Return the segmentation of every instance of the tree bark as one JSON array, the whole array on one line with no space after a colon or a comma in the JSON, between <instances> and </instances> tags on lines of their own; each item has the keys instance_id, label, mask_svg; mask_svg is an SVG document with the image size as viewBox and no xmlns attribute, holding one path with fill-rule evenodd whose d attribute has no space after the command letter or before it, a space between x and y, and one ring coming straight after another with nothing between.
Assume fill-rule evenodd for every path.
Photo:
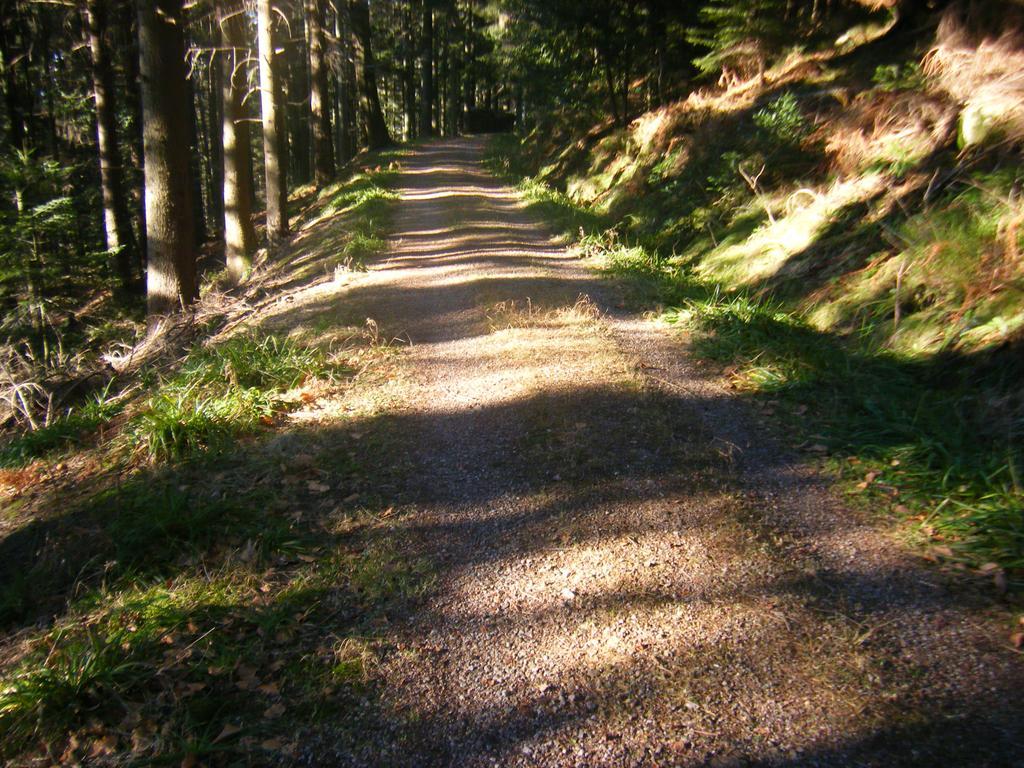
<instances>
[{"instance_id":1,"label":"tree bark","mask_svg":"<svg viewBox=\"0 0 1024 768\"><path fill-rule=\"evenodd\" d=\"M139 63L138 17L132 5L126 3L121 8L119 19L124 50L125 93L130 117L128 146L131 165L128 175L131 202L135 216L135 229L137 245L137 260L136 269L139 274L144 274L147 249L145 214L143 133L141 82Z\"/></svg>"},{"instance_id":2,"label":"tree bark","mask_svg":"<svg viewBox=\"0 0 1024 768\"><path fill-rule=\"evenodd\" d=\"M376 149L391 145L392 141L381 108L377 82L376 61L373 53L370 14L367 0L350 0L349 6L356 56L360 95L360 109L363 115L368 149Z\"/></svg>"},{"instance_id":3,"label":"tree bark","mask_svg":"<svg viewBox=\"0 0 1024 768\"><path fill-rule=\"evenodd\" d=\"M422 25L420 44L421 87L419 132L421 136L430 137L433 133L433 118L432 113L434 101L433 70L433 13L429 0L422 0L423 4Z\"/></svg>"},{"instance_id":4,"label":"tree bark","mask_svg":"<svg viewBox=\"0 0 1024 768\"><path fill-rule=\"evenodd\" d=\"M165 314L192 303L197 296L191 171L189 159L189 111L193 108L185 80L182 0L156 0L138 3L141 88L142 92L148 261L147 266L147 302L150 315Z\"/></svg>"},{"instance_id":5,"label":"tree bark","mask_svg":"<svg viewBox=\"0 0 1024 768\"><path fill-rule=\"evenodd\" d=\"M203 171L205 167L203 149L200 143L197 113L201 106L201 101L197 97L192 80L186 77L184 81L187 93L188 105L185 115L187 122L189 150L188 155L191 167L190 178L193 186L191 198L193 207L194 233L195 243L198 248L207 240L206 222L206 214L203 197Z\"/></svg>"},{"instance_id":6,"label":"tree bark","mask_svg":"<svg viewBox=\"0 0 1024 768\"><path fill-rule=\"evenodd\" d=\"M252 186L250 125L243 101L246 92L245 61L249 53L246 38L243 5L230 10L222 5L217 9L223 52L220 58L222 98L223 185L222 189L225 255L229 276L235 284L244 280L251 268L256 239L251 210Z\"/></svg>"},{"instance_id":7,"label":"tree bark","mask_svg":"<svg viewBox=\"0 0 1024 768\"><path fill-rule=\"evenodd\" d=\"M209 205L208 212L214 235L221 235L224 216L222 191L223 185L223 107L222 102L223 86L221 77L222 69L215 60L210 63L206 85L206 111L208 118L207 136L208 158L210 165L208 197Z\"/></svg>"},{"instance_id":8,"label":"tree bark","mask_svg":"<svg viewBox=\"0 0 1024 768\"><path fill-rule=\"evenodd\" d=\"M354 94L356 90L356 79L352 52L350 15L347 2L339 2L336 7L335 24L335 35L339 48L339 70L337 74L338 126L340 148L339 155L342 161L347 162L355 155L357 134L355 122Z\"/></svg>"},{"instance_id":9,"label":"tree bark","mask_svg":"<svg viewBox=\"0 0 1024 768\"><path fill-rule=\"evenodd\" d=\"M416 59L413 6L409 3L406 7L403 17L405 44L403 48L402 75L402 81L404 138L408 141L414 139L417 133L416 86Z\"/></svg>"},{"instance_id":10,"label":"tree bark","mask_svg":"<svg viewBox=\"0 0 1024 768\"><path fill-rule=\"evenodd\" d=\"M328 184L334 175L334 159L332 142L331 115L328 105L328 91L327 70L324 58L324 37L323 26L324 14L322 0L306 0L306 9L309 34L310 111L312 118L314 179L318 188Z\"/></svg>"},{"instance_id":11,"label":"tree bark","mask_svg":"<svg viewBox=\"0 0 1024 768\"><path fill-rule=\"evenodd\" d=\"M282 100L278 102L283 112L289 173L285 176L294 184L299 185L309 182L311 178L311 115L309 107L309 92L308 51L305 45L298 45L296 40L289 39L283 44L278 40L278 45L284 49L278 60L280 72L285 73L281 79L283 88ZM304 5L299 3L300 12L297 18L291 18L290 29L303 29L302 42L306 42L308 33Z\"/></svg>"},{"instance_id":12,"label":"tree bark","mask_svg":"<svg viewBox=\"0 0 1024 768\"><path fill-rule=\"evenodd\" d=\"M107 31L107 8L105 0L87 0L86 12L92 67L103 218L106 249L112 254L113 266L123 291L130 292L134 285L133 264L134 248L125 195L119 144L116 129L116 105L114 99L114 82Z\"/></svg>"},{"instance_id":13,"label":"tree bark","mask_svg":"<svg viewBox=\"0 0 1024 768\"><path fill-rule=\"evenodd\" d=\"M270 0L258 0L257 7L259 74L260 82L265 176L267 238L273 244L286 236L288 232L286 180L285 176L286 148L283 140L284 136L283 114L281 108L281 88L279 75L277 71L272 29L272 13Z\"/></svg>"}]
</instances>

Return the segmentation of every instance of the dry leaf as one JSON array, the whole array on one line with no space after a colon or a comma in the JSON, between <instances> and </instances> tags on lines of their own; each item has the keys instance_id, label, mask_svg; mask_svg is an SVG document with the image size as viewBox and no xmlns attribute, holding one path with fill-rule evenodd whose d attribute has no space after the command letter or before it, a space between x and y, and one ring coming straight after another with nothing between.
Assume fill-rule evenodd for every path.
<instances>
[{"instance_id":1,"label":"dry leaf","mask_svg":"<svg viewBox=\"0 0 1024 768\"><path fill-rule=\"evenodd\" d=\"M271 682L259 686L258 689L261 692L268 695L279 695L279 690L278 686L276 682Z\"/></svg>"},{"instance_id":2,"label":"dry leaf","mask_svg":"<svg viewBox=\"0 0 1024 768\"><path fill-rule=\"evenodd\" d=\"M118 740L116 735L112 734L106 734L101 737L96 739L92 743L90 753L90 757L97 757L111 754L116 751Z\"/></svg>"},{"instance_id":3,"label":"dry leaf","mask_svg":"<svg viewBox=\"0 0 1024 768\"><path fill-rule=\"evenodd\" d=\"M267 719L272 719L280 717L284 713L286 708L282 703L278 702L264 711L263 717Z\"/></svg>"},{"instance_id":4,"label":"dry leaf","mask_svg":"<svg viewBox=\"0 0 1024 768\"><path fill-rule=\"evenodd\" d=\"M260 746L264 749L276 751L281 749L284 743L279 739L274 738L263 741Z\"/></svg>"},{"instance_id":5,"label":"dry leaf","mask_svg":"<svg viewBox=\"0 0 1024 768\"><path fill-rule=\"evenodd\" d=\"M330 486L316 481L308 481L307 486L310 491L316 493L324 493L330 490Z\"/></svg>"},{"instance_id":6,"label":"dry leaf","mask_svg":"<svg viewBox=\"0 0 1024 768\"><path fill-rule=\"evenodd\" d=\"M215 744L232 736L238 733L242 729L238 726L230 723L226 723L219 734L215 738L212 743Z\"/></svg>"}]
</instances>

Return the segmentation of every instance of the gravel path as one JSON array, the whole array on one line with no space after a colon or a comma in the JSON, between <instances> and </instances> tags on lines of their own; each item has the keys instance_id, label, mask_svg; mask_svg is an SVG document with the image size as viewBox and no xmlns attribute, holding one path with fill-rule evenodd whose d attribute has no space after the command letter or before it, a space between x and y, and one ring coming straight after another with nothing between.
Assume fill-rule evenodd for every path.
<instances>
[{"instance_id":1,"label":"gravel path","mask_svg":"<svg viewBox=\"0 0 1024 768\"><path fill-rule=\"evenodd\" d=\"M396 527L432 564L436 580L428 598L408 615L394 618L378 672L380 699L358 738L323 739L317 764L591 766L746 765L1024 765L1024 673L1009 645L1005 612L975 591L922 564L862 518L843 509L820 478L760 432L742 404L690 362L677 335L616 310L614 289L586 270L481 166L482 140L462 139L424 145L403 161L392 250L343 300L377 321L385 336L408 338L390 417L398 435L395 451L410 468L396 497L401 510Z\"/></svg>"}]
</instances>

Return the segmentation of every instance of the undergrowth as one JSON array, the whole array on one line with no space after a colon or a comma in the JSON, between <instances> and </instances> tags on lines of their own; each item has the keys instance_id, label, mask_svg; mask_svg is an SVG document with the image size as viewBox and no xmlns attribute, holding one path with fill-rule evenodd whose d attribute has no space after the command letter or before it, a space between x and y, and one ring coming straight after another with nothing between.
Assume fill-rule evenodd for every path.
<instances>
[{"instance_id":1,"label":"undergrowth","mask_svg":"<svg viewBox=\"0 0 1024 768\"><path fill-rule=\"evenodd\" d=\"M70 408L63 414L44 427L19 433L0 448L0 467L11 467L22 466L36 459L51 458L81 446L95 431L121 412L123 405L113 394L114 379L103 390L91 396L79 406Z\"/></svg>"},{"instance_id":2,"label":"undergrowth","mask_svg":"<svg viewBox=\"0 0 1024 768\"><path fill-rule=\"evenodd\" d=\"M388 231L393 202L398 195L387 186L396 177L396 172L390 169L367 169L350 179L327 188L320 194L321 204L316 210L319 218L344 215L346 234L338 254L329 259L329 267L356 270L366 269L366 263L386 250L386 235ZM379 159L384 162L397 153L382 153Z\"/></svg>"},{"instance_id":3,"label":"undergrowth","mask_svg":"<svg viewBox=\"0 0 1024 768\"><path fill-rule=\"evenodd\" d=\"M185 459L201 451L218 450L230 445L237 436L252 432L282 408L279 394L300 384L306 379L329 373L329 367L322 352L315 348L302 346L290 340L271 336L243 335L209 348L199 348L187 357L176 373L156 384L154 393L126 430L130 443L153 461Z\"/></svg>"},{"instance_id":4,"label":"undergrowth","mask_svg":"<svg viewBox=\"0 0 1024 768\"><path fill-rule=\"evenodd\" d=\"M0 540L0 626L11 631L0 671L0 763L25 766L41 760L64 764L270 764L297 756L297 734L315 722L334 722L343 731L376 716L375 661L389 615L423 596L433 582L430 564L409 554L402 538L378 526L365 531L361 518L380 514L374 490L394 468L377 456L377 438L363 430L344 452L323 446L324 432L290 431L269 444L239 439L280 425L285 411L323 391L323 380L355 374L320 345L254 331L198 346L167 369L117 384L47 427L9 444L3 460L12 466L86 445L108 426L116 439L100 444L96 459L113 472L65 495L61 508L22 520ZM382 248L392 194L382 186L389 171L372 170L353 184L339 185L332 203L347 212L343 257L352 268ZM328 483L364 493L327 493ZM345 424L335 437L345 445Z\"/></svg>"}]
</instances>

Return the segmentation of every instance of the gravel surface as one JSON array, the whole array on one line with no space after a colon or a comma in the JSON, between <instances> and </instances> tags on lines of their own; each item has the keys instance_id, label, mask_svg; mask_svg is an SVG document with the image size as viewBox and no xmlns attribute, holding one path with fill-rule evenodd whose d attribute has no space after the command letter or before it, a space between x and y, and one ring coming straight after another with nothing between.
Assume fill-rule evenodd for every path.
<instances>
[{"instance_id":1,"label":"gravel surface","mask_svg":"<svg viewBox=\"0 0 1024 768\"><path fill-rule=\"evenodd\" d=\"M853 765L1024 765L1023 675L1019 656L1008 647L1008 613L984 593L921 563L868 520L843 508L824 480L757 425L737 398L692 362L679 335L620 310L614 287L580 265L481 163L482 140L460 139L423 145L402 162L392 250L340 299L348 313L374 318L385 336L407 339L398 377L387 385L396 459L409 467L396 494L395 534L430 562L436 578L428 597L405 615L392 617L360 731L318 728L304 759L313 764L482 766Z\"/></svg>"}]
</instances>

